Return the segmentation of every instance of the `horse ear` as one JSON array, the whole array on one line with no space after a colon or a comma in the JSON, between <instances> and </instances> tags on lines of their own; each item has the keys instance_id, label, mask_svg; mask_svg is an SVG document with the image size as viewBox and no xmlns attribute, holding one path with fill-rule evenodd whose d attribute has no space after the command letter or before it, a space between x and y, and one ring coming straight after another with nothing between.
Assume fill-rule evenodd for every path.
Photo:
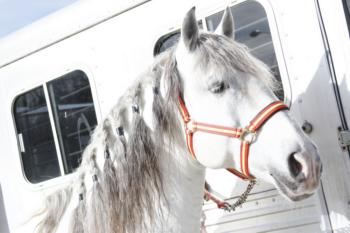
<instances>
[{"instance_id":1,"label":"horse ear","mask_svg":"<svg viewBox=\"0 0 350 233\"><path fill-rule=\"evenodd\" d=\"M215 31L215 33L227 36L228 37L234 39L234 24L233 17L231 11L229 7L226 8L226 9L219 25Z\"/></svg>"},{"instance_id":2,"label":"horse ear","mask_svg":"<svg viewBox=\"0 0 350 233\"><path fill-rule=\"evenodd\" d=\"M195 14L195 7L192 7L187 13L184 19L182 26L181 32L183 41L186 47L189 51L194 51L197 45L199 30Z\"/></svg>"}]
</instances>

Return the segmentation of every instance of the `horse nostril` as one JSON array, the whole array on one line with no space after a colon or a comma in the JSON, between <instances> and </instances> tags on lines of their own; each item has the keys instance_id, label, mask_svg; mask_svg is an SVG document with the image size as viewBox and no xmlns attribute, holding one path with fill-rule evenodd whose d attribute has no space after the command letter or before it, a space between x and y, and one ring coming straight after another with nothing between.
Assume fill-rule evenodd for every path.
<instances>
[{"instance_id":1,"label":"horse nostril","mask_svg":"<svg viewBox=\"0 0 350 233\"><path fill-rule=\"evenodd\" d=\"M301 173L302 169L302 164L298 161L296 160L295 156L296 152L294 152L289 156L288 161L289 169L291 173L294 177L296 177Z\"/></svg>"}]
</instances>

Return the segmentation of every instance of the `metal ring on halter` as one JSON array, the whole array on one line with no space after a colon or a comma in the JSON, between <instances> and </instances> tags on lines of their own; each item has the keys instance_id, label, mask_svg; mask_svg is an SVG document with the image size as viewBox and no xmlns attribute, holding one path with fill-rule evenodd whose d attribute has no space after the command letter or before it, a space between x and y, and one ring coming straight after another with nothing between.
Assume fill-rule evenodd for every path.
<instances>
[{"instance_id":1,"label":"metal ring on halter","mask_svg":"<svg viewBox=\"0 0 350 233\"><path fill-rule=\"evenodd\" d=\"M189 120L187 124L186 125L186 131L189 133L193 133L197 131L197 127L194 121L193 120Z\"/></svg>"},{"instance_id":2,"label":"metal ring on halter","mask_svg":"<svg viewBox=\"0 0 350 233\"><path fill-rule=\"evenodd\" d=\"M243 141L247 141L250 145L256 138L256 134L257 136L256 132L249 130L246 126L244 129L243 127L241 134L239 138L239 140Z\"/></svg>"}]
</instances>

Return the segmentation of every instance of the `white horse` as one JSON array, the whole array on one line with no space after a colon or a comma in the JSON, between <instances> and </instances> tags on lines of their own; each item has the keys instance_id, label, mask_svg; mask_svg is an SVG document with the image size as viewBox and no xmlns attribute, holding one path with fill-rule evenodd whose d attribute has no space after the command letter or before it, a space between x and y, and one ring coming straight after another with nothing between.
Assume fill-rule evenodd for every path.
<instances>
[{"instance_id":1,"label":"white horse","mask_svg":"<svg viewBox=\"0 0 350 233\"><path fill-rule=\"evenodd\" d=\"M177 46L157 57L152 65L121 98L116 105L96 129L89 144L84 152L81 165L76 172L71 183L48 197L46 207L37 228L37 232L80 232L104 233L115 232L129 233L140 232L182 232L186 233L199 232L205 172L206 167L213 168L233 168L240 169L243 177L249 179L260 179L272 183L290 200L301 200L313 194L319 183L321 170L321 163L316 147L303 133L283 105L272 92L276 85L273 77L266 66L248 53L245 47L234 41L233 20L230 11L226 10L219 28L221 35L209 33L199 32L194 7L186 14L181 31L181 38Z\"/></svg>"}]
</instances>

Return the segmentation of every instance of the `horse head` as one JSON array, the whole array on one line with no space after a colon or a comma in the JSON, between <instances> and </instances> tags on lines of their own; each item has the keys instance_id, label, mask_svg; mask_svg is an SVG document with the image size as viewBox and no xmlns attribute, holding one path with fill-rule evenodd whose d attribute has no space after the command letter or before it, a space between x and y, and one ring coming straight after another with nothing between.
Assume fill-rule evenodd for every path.
<instances>
[{"instance_id":1,"label":"horse head","mask_svg":"<svg viewBox=\"0 0 350 233\"><path fill-rule=\"evenodd\" d=\"M273 91L278 85L266 66L260 61L248 53L245 47L234 40L233 18L228 7L218 28L219 34L199 32L194 7L185 16L181 31L181 37L175 52L177 67L182 84L182 98L191 119L190 123L203 122L214 125L217 129L226 128L220 126L235 127L240 130L238 137L219 135L204 130L191 134L190 149L198 162L205 167L214 168L239 168L241 163L241 155L242 139L250 144L246 162L249 169L248 178L255 177L273 184L288 198L294 201L303 199L314 193L319 184L322 166L316 146L302 131L289 112L285 110L276 112L270 116L256 132L246 131L244 127L249 126L252 119L263 109L271 103L278 101ZM197 127L192 125L190 131ZM245 139L247 133L250 139Z\"/></svg>"}]
</instances>

